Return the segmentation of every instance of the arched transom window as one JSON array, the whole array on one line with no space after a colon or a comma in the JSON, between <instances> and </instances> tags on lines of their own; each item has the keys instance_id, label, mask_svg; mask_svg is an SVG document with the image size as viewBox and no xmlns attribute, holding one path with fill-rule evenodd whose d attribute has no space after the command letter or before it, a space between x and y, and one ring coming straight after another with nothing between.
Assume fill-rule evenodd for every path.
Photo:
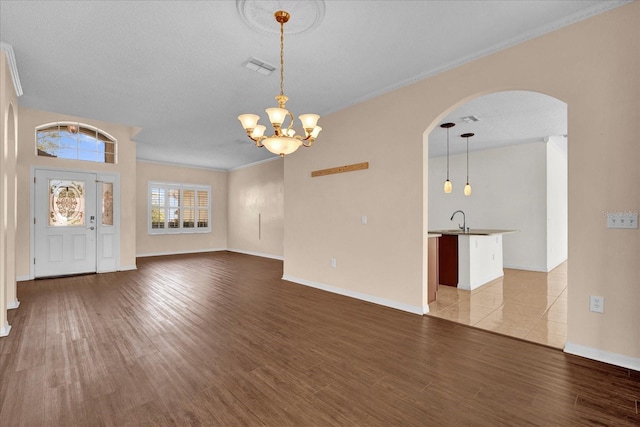
<instances>
[{"instance_id":1,"label":"arched transom window","mask_svg":"<svg viewBox=\"0 0 640 427\"><path fill-rule=\"evenodd\" d=\"M92 126L80 123L68 122L59 122L42 125L36 128L36 150L38 156L51 157L106 163L116 163L117 159L116 144L117 140L105 132Z\"/></svg>"}]
</instances>

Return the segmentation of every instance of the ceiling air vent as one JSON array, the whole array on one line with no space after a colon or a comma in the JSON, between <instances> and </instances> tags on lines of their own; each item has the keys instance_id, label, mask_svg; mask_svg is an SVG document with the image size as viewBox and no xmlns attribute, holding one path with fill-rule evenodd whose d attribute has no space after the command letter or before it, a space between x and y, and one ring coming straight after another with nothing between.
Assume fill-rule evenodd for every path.
<instances>
[{"instance_id":1,"label":"ceiling air vent","mask_svg":"<svg viewBox=\"0 0 640 427\"><path fill-rule=\"evenodd\" d=\"M477 116L473 115L469 116L463 117L459 120L461 120L466 123L470 123L479 121L480 120Z\"/></svg>"},{"instance_id":2,"label":"ceiling air vent","mask_svg":"<svg viewBox=\"0 0 640 427\"><path fill-rule=\"evenodd\" d=\"M272 73L275 69L275 67L258 59L252 57L243 63L244 67L263 75L268 75Z\"/></svg>"}]
</instances>

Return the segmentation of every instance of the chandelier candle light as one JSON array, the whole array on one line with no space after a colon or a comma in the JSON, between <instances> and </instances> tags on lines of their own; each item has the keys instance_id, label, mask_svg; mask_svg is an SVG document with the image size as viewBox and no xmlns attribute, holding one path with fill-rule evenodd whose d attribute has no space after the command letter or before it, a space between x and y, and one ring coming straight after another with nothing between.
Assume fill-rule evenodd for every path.
<instances>
[{"instance_id":1,"label":"chandelier candle light","mask_svg":"<svg viewBox=\"0 0 640 427\"><path fill-rule=\"evenodd\" d=\"M461 135L462 138L466 138L466 161L467 165L466 167L467 177L466 184L464 188L464 195L469 197L472 193L472 189L469 183L469 154L468 156L469 150L469 138L474 136L474 133L465 133Z\"/></svg>"},{"instance_id":2,"label":"chandelier candle light","mask_svg":"<svg viewBox=\"0 0 640 427\"><path fill-rule=\"evenodd\" d=\"M316 125L320 116L316 114L301 114L299 118L305 133L305 137L297 135L293 128L294 117L285 107L288 97L284 95L284 24L290 19L290 14L285 11L278 11L273 15L280 26L280 94L275 97L279 107L267 108L266 111L274 131L273 136L263 136L267 127L258 124L259 116L254 114L243 114L238 117L249 138L253 140L257 147L264 147L271 152L283 157L294 152L302 145L309 148L317 137L322 128ZM290 120L287 128L282 125L288 116Z\"/></svg>"},{"instance_id":3,"label":"chandelier candle light","mask_svg":"<svg viewBox=\"0 0 640 427\"><path fill-rule=\"evenodd\" d=\"M439 126L443 128L447 129L447 178L444 184L444 192L447 193L451 193L452 191L452 184L450 180L449 179L449 130L450 128L455 126L455 124L453 123L444 123Z\"/></svg>"}]
</instances>

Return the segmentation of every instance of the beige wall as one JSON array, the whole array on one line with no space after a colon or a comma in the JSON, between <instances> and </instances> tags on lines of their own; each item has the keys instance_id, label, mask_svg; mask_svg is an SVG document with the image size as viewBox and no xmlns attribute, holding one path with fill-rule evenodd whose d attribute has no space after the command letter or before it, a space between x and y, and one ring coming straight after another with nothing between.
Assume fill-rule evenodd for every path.
<instances>
[{"instance_id":1,"label":"beige wall","mask_svg":"<svg viewBox=\"0 0 640 427\"><path fill-rule=\"evenodd\" d=\"M18 199L18 239L16 244L17 274L20 279L31 277L30 267L31 223L30 204L33 198L31 176L32 168L43 168L62 169L120 174L120 269L135 269L136 227L135 217L136 207L136 166L135 162L136 150L132 138L138 130L132 127L61 114L29 109L21 108L19 126L18 181L19 192L25 196ZM35 128L40 125L59 121L74 121L94 126L108 133L117 139L118 164L107 164L37 156L35 146Z\"/></svg>"},{"instance_id":2,"label":"beige wall","mask_svg":"<svg viewBox=\"0 0 640 427\"><path fill-rule=\"evenodd\" d=\"M16 205L16 186L17 134L18 108L17 99L5 51L0 51L0 172L0 336L8 335L10 327L7 320L7 307L16 307L18 303L17 294L15 261L16 227L17 218Z\"/></svg>"},{"instance_id":3,"label":"beige wall","mask_svg":"<svg viewBox=\"0 0 640 427\"><path fill-rule=\"evenodd\" d=\"M285 277L298 282L317 285L416 312L422 310L425 270L425 233L428 225L426 136L447 113L468 100L486 93L505 90L530 90L547 94L568 103L569 155L569 259L568 350L640 369L640 285L640 231L608 230L603 212L640 209L640 145L637 138L640 133L640 2L635 2L456 68L320 119L324 131L312 149L289 155L285 162ZM364 161L370 161L370 170L310 179L310 171ZM589 295L605 296L605 314L588 312ZM369 225L360 225L361 215L368 215ZM337 268L330 268L330 257L337 259Z\"/></svg>"},{"instance_id":4,"label":"beige wall","mask_svg":"<svg viewBox=\"0 0 640 427\"><path fill-rule=\"evenodd\" d=\"M234 251L282 259L283 253L284 213L284 162L280 158L229 171L228 226L228 248Z\"/></svg>"},{"instance_id":5,"label":"beige wall","mask_svg":"<svg viewBox=\"0 0 640 427\"><path fill-rule=\"evenodd\" d=\"M137 248L136 252L138 256L199 252L227 249L227 172L192 168L147 162L137 161L137 179L135 189L137 193L136 208L136 238ZM210 185L212 193L212 233L204 233L174 234L166 235L148 235L148 224L147 220L148 210L148 181L155 181L187 184Z\"/></svg>"}]
</instances>

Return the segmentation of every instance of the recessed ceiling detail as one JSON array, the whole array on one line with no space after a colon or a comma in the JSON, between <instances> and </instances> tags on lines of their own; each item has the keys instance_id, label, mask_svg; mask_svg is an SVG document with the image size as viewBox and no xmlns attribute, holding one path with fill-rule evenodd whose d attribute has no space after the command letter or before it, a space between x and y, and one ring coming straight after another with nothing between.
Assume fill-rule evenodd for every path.
<instances>
[{"instance_id":1,"label":"recessed ceiling detail","mask_svg":"<svg viewBox=\"0 0 640 427\"><path fill-rule=\"evenodd\" d=\"M293 35L306 32L314 28L321 23L324 17L325 9L324 0L287 1L283 0L280 1L276 0L271 1L261 0L236 0L237 8L239 14L246 24L253 30L263 34L279 34L280 27L274 21L273 17L275 12L279 10L287 10L291 15L291 19L287 22L286 35Z\"/></svg>"}]
</instances>

